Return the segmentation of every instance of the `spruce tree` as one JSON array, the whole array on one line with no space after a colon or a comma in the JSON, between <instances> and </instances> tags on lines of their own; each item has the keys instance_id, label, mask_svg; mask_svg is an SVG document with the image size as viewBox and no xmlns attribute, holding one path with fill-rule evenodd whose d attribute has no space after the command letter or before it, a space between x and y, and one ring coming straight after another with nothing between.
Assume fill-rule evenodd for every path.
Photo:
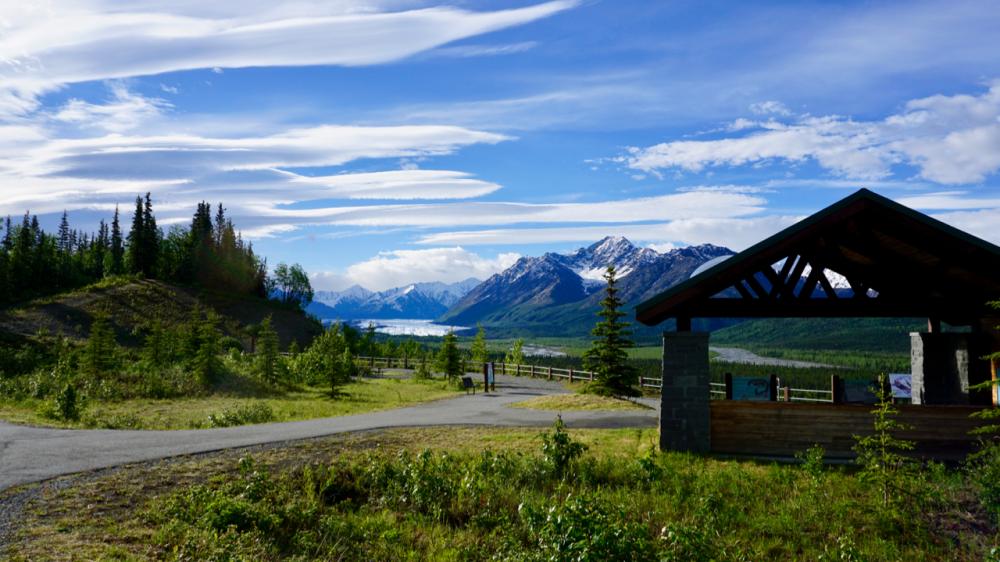
<instances>
[{"instance_id":1,"label":"spruce tree","mask_svg":"<svg viewBox=\"0 0 1000 562\"><path fill-rule=\"evenodd\" d=\"M153 211L151 192L146 192L143 208L143 219L142 223L143 233L142 239L143 249L143 274L147 277L154 277L156 274L156 267L159 261L159 256L160 234Z\"/></svg>"},{"instance_id":2,"label":"spruce tree","mask_svg":"<svg viewBox=\"0 0 1000 562\"><path fill-rule=\"evenodd\" d=\"M473 362L477 364L482 364L487 362L488 356L485 331L482 325L478 325L477 333L473 342L472 342L470 351Z\"/></svg>"},{"instance_id":3,"label":"spruce tree","mask_svg":"<svg viewBox=\"0 0 1000 562\"><path fill-rule=\"evenodd\" d=\"M595 338L590 349L584 355L584 367L596 374L590 390L597 394L612 396L636 396L640 394L636 387L638 378L636 369L628 363L627 349L633 347L634 343L627 337L631 335L628 323L620 320L627 315L619 310L623 303L618 296L616 273L614 266L609 266L604 276L606 282L605 297L601 302L601 308L597 315L601 318L592 331Z\"/></svg>"},{"instance_id":4,"label":"spruce tree","mask_svg":"<svg viewBox=\"0 0 1000 562\"><path fill-rule=\"evenodd\" d=\"M259 346L257 352L257 366L259 376L269 382L276 382L278 369L279 354L280 352L278 335L272 326L272 318L269 316L263 320L259 326L258 336Z\"/></svg>"},{"instance_id":5,"label":"spruce tree","mask_svg":"<svg viewBox=\"0 0 1000 562\"><path fill-rule=\"evenodd\" d=\"M462 362L461 356L457 344L457 337L453 331L449 331L443 338L442 345L437 358L437 368L450 380L456 380L463 375Z\"/></svg>"},{"instance_id":6,"label":"spruce tree","mask_svg":"<svg viewBox=\"0 0 1000 562\"><path fill-rule=\"evenodd\" d=\"M124 244L119 217L119 207L116 205L111 227L110 244L109 252L106 259L105 272L109 275L121 275L124 271Z\"/></svg>"},{"instance_id":7,"label":"spruce tree","mask_svg":"<svg viewBox=\"0 0 1000 562\"><path fill-rule=\"evenodd\" d=\"M144 205L141 196L137 196L136 201L136 207L133 216L132 225L127 238L128 242L126 253L126 263L129 273L134 274L142 273L144 269L144 238L146 231L143 224L144 214Z\"/></svg>"},{"instance_id":8,"label":"spruce tree","mask_svg":"<svg viewBox=\"0 0 1000 562\"><path fill-rule=\"evenodd\" d=\"M85 372L90 375L99 377L108 373L116 365L116 344L113 333L106 315L100 314L95 316L90 328L90 334L83 352L82 365Z\"/></svg>"}]
</instances>

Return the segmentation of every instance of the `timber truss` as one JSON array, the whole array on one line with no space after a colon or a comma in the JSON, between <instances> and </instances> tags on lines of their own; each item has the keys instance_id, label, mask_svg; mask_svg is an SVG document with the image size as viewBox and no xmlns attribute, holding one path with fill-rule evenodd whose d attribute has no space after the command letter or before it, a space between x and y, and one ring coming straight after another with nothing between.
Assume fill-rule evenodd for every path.
<instances>
[{"instance_id":1,"label":"timber truss","mask_svg":"<svg viewBox=\"0 0 1000 562\"><path fill-rule=\"evenodd\" d=\"M986 314L986 301L1000 298L1000 248L864 189L637 306L637 320L651 326L671 317L686 322L693 317L922 317L940 319L956 324L972 323Z\"/></svg>"}]
</instances>

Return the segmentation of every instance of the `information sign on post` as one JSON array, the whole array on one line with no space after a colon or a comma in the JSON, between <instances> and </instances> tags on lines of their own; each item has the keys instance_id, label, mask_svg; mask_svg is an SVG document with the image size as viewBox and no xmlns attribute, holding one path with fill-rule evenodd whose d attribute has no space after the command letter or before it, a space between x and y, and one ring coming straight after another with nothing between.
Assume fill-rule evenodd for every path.
<instances>
[{"instance_id":1,"label":"information sign on post","mask_svg":"<svg viewBox=\"0 0 1000 562\"><path fill-rule=\"evenodd\" d=\"M889 380L893 399L894 398L904 398L908 399L912 398L911 383L912 374L889 374Z\"/></svg>"},{"instance_id":2,"label":"information sign on post","mask_svg":"<svg viewBox=\"0 0 1000 562\"><path fill-rule=\"evenodd\" d=\"M495 391L495 379L494 362L488 362L487 364L486 381L489 387L489 390Z\"/></svg>"}]
</instances>

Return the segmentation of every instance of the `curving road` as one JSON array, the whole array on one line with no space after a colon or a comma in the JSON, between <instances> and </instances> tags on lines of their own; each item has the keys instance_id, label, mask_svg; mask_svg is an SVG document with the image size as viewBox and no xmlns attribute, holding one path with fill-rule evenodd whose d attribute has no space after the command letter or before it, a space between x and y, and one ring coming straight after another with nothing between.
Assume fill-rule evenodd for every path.
<instances>
[{"instance_id":1,"label":"curving road","mask_svg":"<svg viewBox=\"0 0 1000 562\"><path fill-rule=\"evenodd\" d=\"M172 431L94 430L72 430L29 427L0 422L0 490L72 473L161 458L276 442L318 437L340 433L394 427L450 425L545 426L552 424L556 412L508 408L508 404L537 396L567 392L557 383L542 380L497 376L498 392L463 396L399 409L332 418L217 429ZM598 428L653 427L657 426L658 412L654 410L566 412L561 415L568 426ZM657 406L657 400L641 400L648 405Z\"/></svg>"}]
</instances>

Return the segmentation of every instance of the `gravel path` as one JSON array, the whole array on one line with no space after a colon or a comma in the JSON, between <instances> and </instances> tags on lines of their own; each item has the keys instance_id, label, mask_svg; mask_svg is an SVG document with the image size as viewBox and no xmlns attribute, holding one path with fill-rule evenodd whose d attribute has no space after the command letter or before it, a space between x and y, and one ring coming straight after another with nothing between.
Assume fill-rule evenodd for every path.
<instances>
[{"instance_id":1,"label":"gravel path","mask_svg":"<svg viewBox=\"0 0 1000 562\"><path fill-rule=\"evenodd\" d=\"M549 426L555 417L554 412L507 408L508 404L537 396L567 392L559 383L535 379L497 376L497 393L468 395L399 409L332 418L216 429L164 431L100 430L69 430L21 426L0 422L0 490L63 475L124 464L216 450L317 437L339 433L393 427L451 425L528 426ZM598 428L656 427L658 418L657 410L623 412L579 411L565 412L561 415L568 426Z\"/></svg>"},{"instance_id":2,"label":"gravel path","mask_svg":"<svg viewBox=\"0 0 1000 562\"><path fill-rule=\"evenodd\" d=\"M836 368L838 367L826 364L807 361L762 357L744 349L727 347L716 347L712 346L710 350L718 353L717 361L732 363L788 367L805 368Z\"/></svg>"}]
</instances>

